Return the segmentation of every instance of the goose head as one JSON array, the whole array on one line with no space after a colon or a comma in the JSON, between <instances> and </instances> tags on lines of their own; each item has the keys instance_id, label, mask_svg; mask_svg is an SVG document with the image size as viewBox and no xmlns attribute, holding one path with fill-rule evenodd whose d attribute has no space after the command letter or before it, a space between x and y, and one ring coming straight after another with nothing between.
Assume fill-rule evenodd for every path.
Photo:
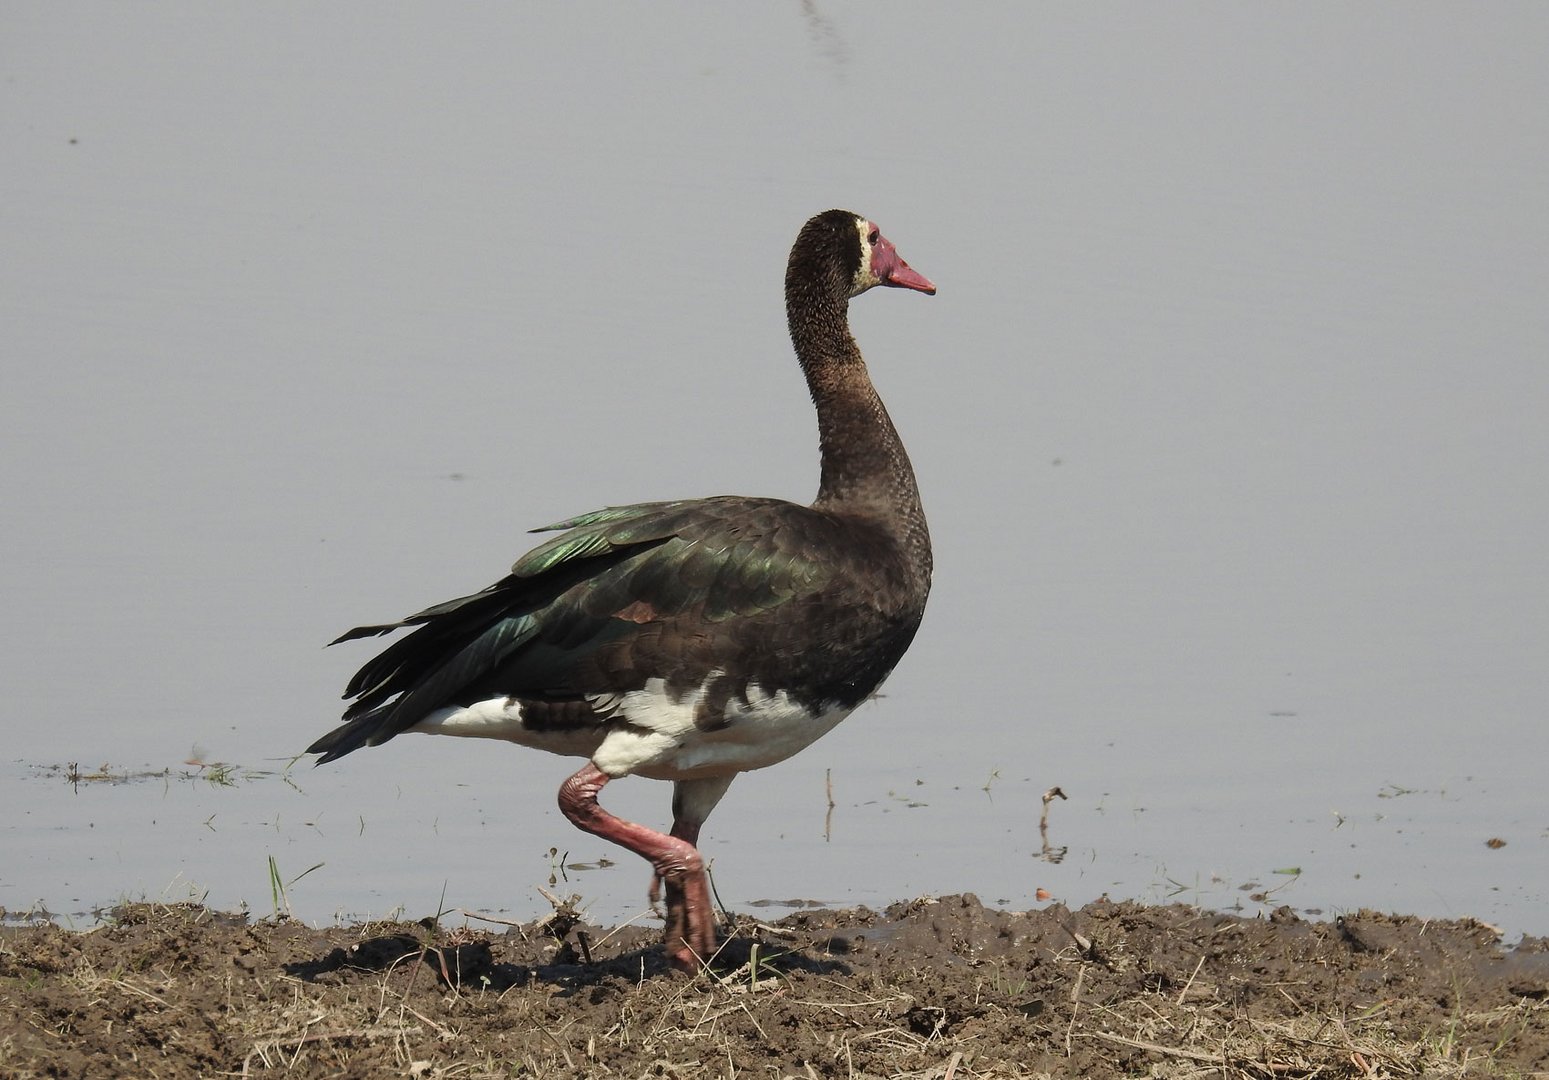
<instances>
[{"instance_id":1,"label":"goose head","mask_svg":"<svg viewBox=\"0 0 1549 1080\"><path fill-rule=\"evenodd\" d=\"M936 289L933 283L909 266L873 221L851 211L834 209L815 216L802 229L793 248L787 273L787 291L803 292L813 287L848 300L878 285L910 289L933 295Z\"/></svg>"}]
</instances>

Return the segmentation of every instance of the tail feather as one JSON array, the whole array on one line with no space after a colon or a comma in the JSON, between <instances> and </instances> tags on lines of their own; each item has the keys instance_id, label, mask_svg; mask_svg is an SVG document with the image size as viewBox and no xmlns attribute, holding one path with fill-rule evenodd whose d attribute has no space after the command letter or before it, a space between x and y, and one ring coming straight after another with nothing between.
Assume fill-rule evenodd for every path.
<instances>
[{"instance_id":1,"label":"tail feather","mask_svg":"<svg viewBox=\"0 0 1549 1080\"><path fill-rule=\"evenodd\" d=\"M357 627L346 632L328 643L329 646L336 645L344 642L368 637L383 636L406 625L402 622L387 624Z\"/></svg>"},{"instance_id":2,"label":"tail feather","mask_svg":"<svg viewBox=\"0 0 1549 1080\"><path fill-rule=\"evenodd\" d=\"M372 710L337 727L317 740L307 748L306 753L323 755L314 763L320 765L337 759L363 747L376 745L385 740L379 738L382 722L391 710L391 703Z\"/></svg>"}]
</instances>

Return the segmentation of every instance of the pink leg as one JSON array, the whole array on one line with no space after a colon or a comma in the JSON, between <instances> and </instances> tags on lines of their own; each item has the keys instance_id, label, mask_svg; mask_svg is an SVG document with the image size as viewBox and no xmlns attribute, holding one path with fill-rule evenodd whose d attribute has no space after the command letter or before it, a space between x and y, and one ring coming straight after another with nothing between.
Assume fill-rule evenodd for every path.
<instances>
[{"instance_id":1,"label":"pink leg","mask_svg":"<svg viewBox=\"0 0 1549 1080\"><path fill-rule=\"evenodd\" d=\"M599 792L611 779L590 761L561 785L558 802L562 811L577 827L620 845L650 861L658 878L666 884L666 932L664 944L669 962L681 971L695 971L714 954L717 933L702 859L690 838L679 836L677 825L669 836L609 814L597 802ZM697 824L691 830L697 839Z\"/></svg>"},{"instance_id":2,"label":"pink leg","mask_svg":"<svg viewBox=\"0 0 1549 1080\"><path fill-rule=\"evenodd\" d=\"M670 835L697 847L701 823L679 818L675 818ZM654 910L661 896L662 878L659 873L653 873L648 892L648 901Z\"/></svg>"}]
</instances>

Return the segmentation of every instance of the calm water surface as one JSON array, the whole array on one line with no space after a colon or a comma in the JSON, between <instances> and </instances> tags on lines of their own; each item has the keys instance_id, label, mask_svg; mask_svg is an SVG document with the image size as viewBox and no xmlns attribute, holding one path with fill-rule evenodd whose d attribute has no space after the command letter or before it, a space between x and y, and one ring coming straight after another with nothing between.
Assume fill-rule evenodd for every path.
<instances>
[{"instance_id":1,"label":"calm water surface","mask_svg":"<svg viewBox=\"0 0 1549 1080\"><path fill-rule=\"evenodd\" d=\"M1370 905L1548 933L1549 484L1549 234L1547 9L1404 7L974 9L902 4L520 9L454 15L417 8L37 7L7 20L0 262L0 576L6 745L0 783L0 906L86 914L125 895L271 908L270 859L306 919L451 907L525 919L547 907L537 887L580 893L605 920L642 910L646 866L568 826L553 799L572 762L501 746L406 738L318 771L290 758L336 721L338 690L372 646L319 647L349 625L392 618L491 582L531 542L523 530L597 505L727 492L809 498L816 485L815 425L784 335L780 285L789 240L807 215L836 204L874 216L940 295L869 295L854 306L855 329L921 476L939 567L927 625L882 697L795 761L738 779L704 841L722 899L873 904L953 890L1024 908L1040 887L1073 904L1106 895L1327 913ZM669 789L640 779L608 788L615 811L663 823ZM65 781L68 764L162 774L123 783ZM1050 807L1049 859L1037 828L1044 790L1069 793ZM239 766L224 785L187 758Z\"/></svg>"}]
</instances>

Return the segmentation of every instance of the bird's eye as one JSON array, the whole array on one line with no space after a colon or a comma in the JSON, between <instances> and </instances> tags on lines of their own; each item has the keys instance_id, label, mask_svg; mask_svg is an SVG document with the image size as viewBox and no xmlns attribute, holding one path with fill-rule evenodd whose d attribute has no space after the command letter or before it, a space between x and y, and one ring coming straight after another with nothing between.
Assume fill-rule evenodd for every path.
<instances>
[{"instance_id":1,"label":"bird's eye","mask_svg":"<svg viewBox=\"0 0 1549 1080\"><path fill-rule=\"evenodd\" d=\"M880 240L880 232L876 229L872 229L869 234L867 239L869 244L874 245Z\"/></svg>"}]
</instances>

